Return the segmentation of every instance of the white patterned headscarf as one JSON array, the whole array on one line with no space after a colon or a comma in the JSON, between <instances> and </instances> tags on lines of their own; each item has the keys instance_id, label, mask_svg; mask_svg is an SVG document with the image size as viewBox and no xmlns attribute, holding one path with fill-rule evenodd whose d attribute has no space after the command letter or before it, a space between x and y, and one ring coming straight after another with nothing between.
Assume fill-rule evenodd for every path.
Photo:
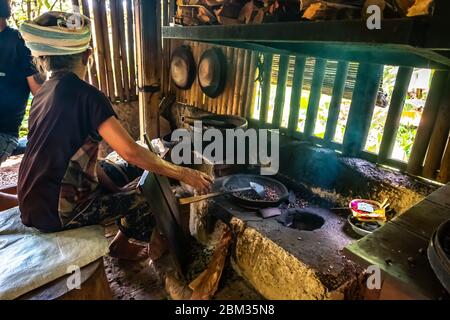
<instances>
[{"instance_id":1,"label":"white patterned headscarf","mask_svg":"<svg viewBox=\"0 0 450 320\"><path fill-rule=\"evenodd\" d=\"M26 21L20 27L20 32L27 46L35 57L44 56L69 55L77 54L86 51L89 47L91 38L90 21L86 16L78 13L68 13L52 11L44 14L32 21Z\"/></svg>"}]
</instances>

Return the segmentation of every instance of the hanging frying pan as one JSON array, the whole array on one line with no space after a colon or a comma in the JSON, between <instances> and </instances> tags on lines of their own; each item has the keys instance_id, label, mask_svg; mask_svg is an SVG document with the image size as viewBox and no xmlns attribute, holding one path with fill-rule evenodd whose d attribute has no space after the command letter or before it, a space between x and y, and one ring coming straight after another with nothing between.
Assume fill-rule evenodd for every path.
<instances>
[{"instance_id":1,"label":"hanging frying pan","mask_svg":"<svg viewBox=\"0 0 450 320\"><path fill-rule=\"evenodd\" d=\"M225 86L226 80L226 72L227 66L226 59L221 50L217 48L213 48L205 51L202 55L199 62L198 69L198 78L199 84L202 90L208 97L215 98L221 94Z\"/></svg>"},{"instance_id":2,"label":"hanging frying pan","mask_svg":"<svg viewBox=\"0 0 450 320\"><path fill-rule=\"evenodd\" d=\"M189 89L192 85L195 79L196 73L196 68L195 61L189 46L184 45L179 47L174 50L171 57L170 70L171 78L177 88L184 90Z\"/></svg>"}]
</instances>

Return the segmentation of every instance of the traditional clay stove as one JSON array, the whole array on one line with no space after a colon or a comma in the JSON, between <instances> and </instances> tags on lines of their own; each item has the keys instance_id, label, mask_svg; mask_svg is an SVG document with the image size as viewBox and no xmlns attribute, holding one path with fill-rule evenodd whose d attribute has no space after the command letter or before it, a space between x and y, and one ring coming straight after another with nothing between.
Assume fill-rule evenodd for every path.
<instances>
[{"instance_id":1,"label":"traditional clay stove","mask_svg":"<svg viewBox=\"0 0 450 320\"><path fill-rule=\"evenodd\" d=\"M340 215L328 209L347 206L350 200L356 198L378 199L387 197L393 200L390 207L399 214L434 190L432 186L420 184L405 176L381 169L363 160L340 157L330 150L313 146L305 142L280 142L280 173L274 178L284 183L291 190L286 203L272 205L285 210L282 215L264 219L252 203L247 205L235 196L229 196L192 204L187 208L180 208L181 212L189 217L189 227L185 228L196 241L209 251L208 255L214 263L190 284L167 271L167 266L163 266L166 284L173 298L190 298L195 288L207 288L212 292L216 291L220 277L226 278L228 273L222 273L229 254L233 270L243 278L263 297L269 299L330 299L359 298L365 286L363 269L345 257L342 250L359 238L346 223L347 211ZM195 168L216 174L215 191L220 190L229 177L220 175L238 173L253 174L255 167L235 166L209 166L207 162ZM194 114L199 111L181 104L171 115L175 125L181 114ZM195 298L211 298L211 296L199 296Z\"/></svg>"}]
</instances>

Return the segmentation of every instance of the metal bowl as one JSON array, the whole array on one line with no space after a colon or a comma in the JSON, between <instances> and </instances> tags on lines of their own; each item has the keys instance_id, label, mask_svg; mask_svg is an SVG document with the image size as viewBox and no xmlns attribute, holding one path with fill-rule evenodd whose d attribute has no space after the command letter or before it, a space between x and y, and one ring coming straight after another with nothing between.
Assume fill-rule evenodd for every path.
<instances>
[{"instance_id":1,"label":"metal bowl","mask_svg":"<svg viewBox=\"0 0 450 320\"><path fill-rule=\"evenodd\" d=\"M352 215L354 214L350 214L347 219L348 222L351 227L355 233L362 236L366 236L372 233L377 230L382 226L385 224L381 222L359 222L360 226L357 225L355 221L357 219ZM378 226L373 229L366 227L370 224L378 224Z\"/></svg>"}]
</instances>

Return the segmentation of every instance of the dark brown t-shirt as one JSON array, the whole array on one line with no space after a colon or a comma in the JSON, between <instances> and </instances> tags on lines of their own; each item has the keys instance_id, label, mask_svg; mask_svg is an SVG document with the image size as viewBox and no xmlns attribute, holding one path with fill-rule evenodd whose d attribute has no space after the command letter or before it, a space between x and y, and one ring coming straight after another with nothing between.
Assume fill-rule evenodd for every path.
<instances>
[{"instance_id":1,"label":"dark brown t-shirt","mask_svg":"<svg viewBox=\"0 0 450 320\"><path fill-rule=\"evenodd\" d=\"M106 120L115 114L109 101L106 96L94 87L78 78L74 73L56 74L45 83L34 98L31 108L29 120L29 131L27 148L19 170L18 188L19 204L23 224L48 232L60 231L67 222L62 214L68 216L76 201L83 201L92 194L98 186L98 182L95 171L98 147L98 143L101 139L97 131L98 127Z\"/></svg>"}]
</instances>

